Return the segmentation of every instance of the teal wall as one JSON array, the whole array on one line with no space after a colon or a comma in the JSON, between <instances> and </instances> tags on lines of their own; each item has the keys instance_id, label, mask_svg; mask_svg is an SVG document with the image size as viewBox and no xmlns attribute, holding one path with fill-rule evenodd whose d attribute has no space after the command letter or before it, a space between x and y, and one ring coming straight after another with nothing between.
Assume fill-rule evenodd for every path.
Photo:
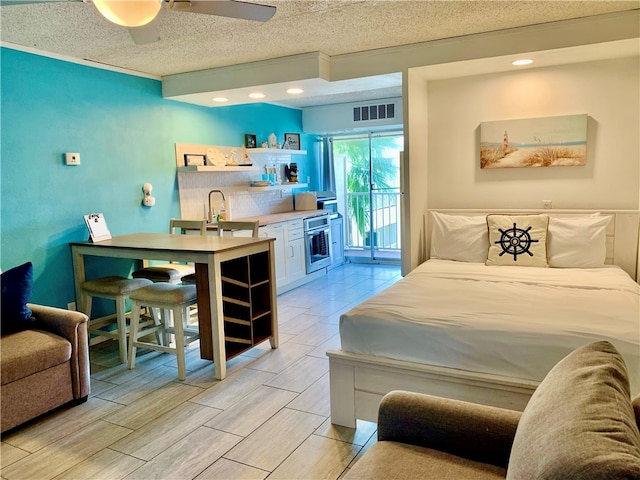
<instances>
[{"instance_id":1,"label":"teal wall","mask_svg":"<svg viewBox=\"0 0 640 480\"><path fill-rule=\"evenodd\" d=\"M75 301L69 242L88 239L82 215L94 212L103 212L112 235L140 232L165 232L170 218L179 216L179 212L174 143L242 145L245 133L254 133L260 141L274 131L280 140L285 132L302 132L302 111L265 104L211 108L200 107L162 99L160 81L65 62L2 47L0 51L1 72L0 229L1 238L0 265L3 271L27 261L33 261L35 281L32 301L65 308L68 302ZM108 259L92 259L87 262L88 277L110 274L128 274L132 267L131 262ZM152 208L141 207L142 186L146 181L152 184L156 205ZM63 152L80 152L81 166L65 166ZM302 149L315 140L313 136L301 135ZM306 171L311 172L316 159L308 158ZM100 311L112 307L98 304Z\"/></svg>"}]
</instances>

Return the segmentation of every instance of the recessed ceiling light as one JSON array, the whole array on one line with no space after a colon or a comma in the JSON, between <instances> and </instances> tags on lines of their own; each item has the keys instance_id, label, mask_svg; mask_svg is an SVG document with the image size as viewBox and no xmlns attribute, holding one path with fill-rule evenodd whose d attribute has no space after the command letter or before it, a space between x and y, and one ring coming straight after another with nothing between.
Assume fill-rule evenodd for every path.
<instances>
[{"instance_id":1,"label":"recessed ceiling light","mask_svg":"<svg viewBox=\"0 0 640 480\"><path fill-rule=\"evenodd\" d=\"M265 95L263 93L259 92L254 92L249 94L249 97L255 99L260 99L265 97Z\"/></svg>"},{"instance_id":2,"label":"recessed ceiling light","mask_svg":"<svg viewBox=\"0 0 640 480\"><path fill-rule=\"evenodd\" d=\"M220 102L218 103L227 102L228 100L228 98L224 97L214 97L213 100L215 102Z\"/></svg>"},{"instance_id":3,"label":"recessed ceiling light","mask_svg":"<svg viewBox=\"0 0 640 480\"><path fill-rule=\"evenodd\" d=\"M303 88L293 87L288 89L285 91L289 94L295 95L296 94L300 94L304 92Z\"/></svg>"},{"instance_id":4,"label":"recessed ceiling light","mask_svg":"<svg viewBox=\"0 0 640 480\"><path fill-rule=\"evenodd\" d=\"M512 62L512 65L517 66L529 65L529 64L533 63L533 60L529 59L521 59Z\"/></svg>"}]
</instances>

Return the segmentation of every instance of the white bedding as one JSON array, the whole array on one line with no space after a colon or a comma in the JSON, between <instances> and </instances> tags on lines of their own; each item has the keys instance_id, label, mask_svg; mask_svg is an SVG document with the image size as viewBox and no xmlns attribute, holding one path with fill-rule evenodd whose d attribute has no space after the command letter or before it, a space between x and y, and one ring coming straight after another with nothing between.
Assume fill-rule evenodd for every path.
<instances>
[{"instance_id":1,"label":"white bedding","mask_svg":"<svg viewBox=\"0 0 640 480\"><path fill-rule=\"evenodd\" d=\"M599 340L610 340L624 356L629 372L633 393L640 393L640 287L621 269L615 266L591 269L565 269L499 266L431 259L421 265L393 286L369 299L341 316L340 327L342 350L350 352L531 380L540 381L554 364L577 346Z\"/></svg>"}]
</instances>

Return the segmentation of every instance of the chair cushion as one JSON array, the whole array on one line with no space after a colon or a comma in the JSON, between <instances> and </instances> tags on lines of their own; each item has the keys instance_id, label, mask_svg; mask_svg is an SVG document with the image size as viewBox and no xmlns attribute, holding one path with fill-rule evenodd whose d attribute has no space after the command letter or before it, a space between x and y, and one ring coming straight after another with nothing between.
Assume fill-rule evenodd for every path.
<instances>
[{"instance_id":1,"label":"chair cushion","mask_svg":"<svg viewBox=\"0 0 640 480\"><path fill-rule=\"evenodd\" d=\"M154 282L169 282L174 283L179 281L185 275L193 274L195 270L193 265L171 264L164 265L161 265L143 268L132 273L132 278L145 278L153 281Z\"/></svg>"},{"instance_id":2,"label":"chair cushion","mask_svg":"<svg viewBox=\"0 0 640 480\"><path fill-rule=\"evenodd\" d=\"M71 345L66 339L52 333L40 330L26 330L3 336L1 340L0 357L1 383L4 385L63 363L69 361L72 352Z\"/></svg>"},{"instance_id":3,"label":"chair cushion","mask_svg":"<svg viewBox=\"0 0 640 480\"><path fill-rule=\"evenodd\" d=\"M190 304L195 303L197 298L195 285L179 285L167 283L154 283L154 284L141 288L132 293L130 298L145 306L168 305L178 305L186 303Z\"/></svg>"},{"instance_id":4,"label":"chair cushion","mask_svg":"<svg viewBox=\"0 0 640 480\"><path fill-rule=\"evenodd\" d=\"M26 304L30 301L32 293L33 277L33 267L31 261L3 272L0 276L1 290L1 297L0 302L1 314L0 318L1 324L1 330L3 334L18 331L29 328L33 325L32 313Z\"/></svg>"},{"instance_id":5,"label":"chair cushion","mask_svg":"<svg viewBox=\"0 0 640 480\"><path fill-rule=\"evenodd\" d=\"M91 294L112 296L123 295L128 295L135 290L153 283L150 279L138 278L131 279L119 276L108 276L87 281L83 283L83 289Z\"/></svg>"},{"instance_id":6,"label":"chair cushion","mask_svg":"<svg viewBox=\"0 0 640 480\"><path fill-rule=\"evenodd\" d=\"M428 448L396 442L382 441L371 446L362 458L358 460L345 477L345 480L353 480L360 479L365 480L378 479L382 480L395 479L401 480L410 479L462 479L487 480L504 479L506 472L504 468L478 462Z\"/></svg>"},{"instance_id":7,"label":"chair cushion","mask_svg":"<svg viewBox=\"0 0 640 480\"><path fill-rule=\"evenodd\" d=\"M536 389L523 413L517 428L508 468L507 478L515 480L526 479L540 480L570 478L595 480L604 479L640 479L640 437L630 398L630 391L626 368L623 359L611 343L603 341L583 346L569 354L554 367Z\"/></svg>"}]
</instances>

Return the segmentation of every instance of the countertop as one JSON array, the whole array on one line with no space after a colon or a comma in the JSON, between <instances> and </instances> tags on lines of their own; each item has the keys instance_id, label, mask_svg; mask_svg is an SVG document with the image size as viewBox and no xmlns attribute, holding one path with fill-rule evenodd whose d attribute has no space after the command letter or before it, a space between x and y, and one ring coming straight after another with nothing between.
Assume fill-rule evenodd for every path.
<instances>
[{"instance_id":1,"label":"countertop","mask_svg":"<svg viewBox=\"0 0 640 480\"><path fill-rule=\"evenodd\" d=\"M330 214L329 210L308 210L306 211L293 211L262 215L250 217L234 218L231 220L236 221L259 221L259 226L264 226L277 223L300 219L315 217ZM207 226L207 230L216 230L218 225L214 223Z\"/></svg>"}]
</instances>

